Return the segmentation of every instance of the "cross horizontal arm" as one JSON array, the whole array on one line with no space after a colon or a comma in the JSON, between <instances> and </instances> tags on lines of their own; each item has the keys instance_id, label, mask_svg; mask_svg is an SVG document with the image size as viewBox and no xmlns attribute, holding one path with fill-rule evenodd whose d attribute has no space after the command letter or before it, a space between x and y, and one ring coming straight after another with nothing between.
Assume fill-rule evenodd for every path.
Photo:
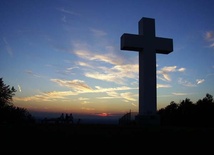
<instances>
[{"instance_id":1,"label":"cross horizontal arm","mask_svg":"<svg viewBox=\"0 0 214 155\"><path fill-rule=\"evenodd\" d=\"M143 36L139 35L130 34L124 33L121 37L121 50L128 50L135 51L139 51L143 50L142 44L144 39L143 40Z\"/></svg>"},{"instance_id":2,"label":"cross horizontal arm","mask_svg":"<svg viewBox=\"0 0 214 155\"><path fill-rule=\"evenodd\" d=\"M168 38L164 38L156 37L155 40L155 44L154 42L156 53L167 54L168 54L173 51L173 40Z\"/></svg>"},{"instance_id":3,"label":"cross horizontal arm","mask_svg":"<svg viewBox=\"0 0 214 155\"><path fill-rule=\"evenodd\" d=\"M154 37L154 39L150 40L152 42L148 42L144 36L143 35L139 35L124 33L121 37L121 50L139 51L142 51L145 47L146 46L152 46L156 53L164 54L168 54L173 51L173 40L168 38Z\"/></svg>"}]
</instances>

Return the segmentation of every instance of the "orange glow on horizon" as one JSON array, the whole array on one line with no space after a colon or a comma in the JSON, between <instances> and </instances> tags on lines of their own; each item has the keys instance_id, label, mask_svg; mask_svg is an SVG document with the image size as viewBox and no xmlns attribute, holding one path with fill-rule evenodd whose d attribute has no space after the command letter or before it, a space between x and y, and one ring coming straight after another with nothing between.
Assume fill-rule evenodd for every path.
<instances>
[{"instance_id":1,"label":"orange glow on horizon","mask_svg":"<svg viewBox=\"0 0 214 155\"><path fill-rule=\"evenodd\" d=\"M109 114L105 113L101 113L96 115L103 117L109 116Z\"/></svg>"}]
</instances>

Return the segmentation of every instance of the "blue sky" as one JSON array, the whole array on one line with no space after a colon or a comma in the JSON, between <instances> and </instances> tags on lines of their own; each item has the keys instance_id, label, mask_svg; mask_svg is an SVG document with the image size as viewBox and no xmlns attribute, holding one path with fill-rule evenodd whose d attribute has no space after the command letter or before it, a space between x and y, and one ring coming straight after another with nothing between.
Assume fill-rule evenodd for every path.
<instances>
[{"instance_id":1,"label":"blue sky","mask_svg":"<svg viewBox=\"0 0 214 155\"><path fill-rule=\"evenodd\" d=\"M120 50L120 38L123 33L127 33L138 34L138 22L143 17L154 18L156 26L156 37L173 38L173 52L168 55L157 54L157 108L159 109L169 105L172 100L178 103L185 98L189 98L194 102L205 97L206 93L214 95L214 24L213 11L214 1L190 0L181 1L171 0L158 1L152 0L134 0L130 1L126 0L97 0L92 1L82 0L1 0L0 3L0 76L7 85L14 86L17 91L13 99L14 105L26 108L33 113L40 112L73 113L77 115L118 117L129 111L138 112L138 52L126 51Z\"/></svg>"}]
</instances>

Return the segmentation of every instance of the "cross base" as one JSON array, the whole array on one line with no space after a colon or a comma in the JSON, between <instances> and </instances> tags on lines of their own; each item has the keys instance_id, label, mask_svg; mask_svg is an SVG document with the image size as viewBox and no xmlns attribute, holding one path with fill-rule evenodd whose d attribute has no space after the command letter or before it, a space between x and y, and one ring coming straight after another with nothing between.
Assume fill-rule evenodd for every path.
<instances>
[{"instance_id":1,"label":"cross base","mask_svg":"<svg viewBox=\"0 0 214 155\"><path fill-rule=\"evenodd\" d=\"M148 126L153 125L151 126L156 125L160 125L160 116L156 114L152 115L141 115L139 114L135 116L135 118L136 124L146 126Z\"/></svg>"}]
</instances>

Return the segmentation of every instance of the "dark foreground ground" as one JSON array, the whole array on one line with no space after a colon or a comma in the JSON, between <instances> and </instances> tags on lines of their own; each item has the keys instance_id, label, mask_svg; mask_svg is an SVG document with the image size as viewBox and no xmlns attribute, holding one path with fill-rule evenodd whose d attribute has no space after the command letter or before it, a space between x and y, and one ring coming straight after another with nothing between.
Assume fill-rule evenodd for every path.
<instances>
[{"instance_id":1,"label":"dark foreground ground","mask_svg":"<svg viewBox=\"0 0 214 155\"><path fill-rule=\"evenodd\" d=\"M48 154L52 153L61 152L57 154L65 153L70 154L90 153L91 154L104 154L109 153L113 154L136 153L140 154L167 153L173 154L180 153L189 153L212 154L214 151L214 128L199 128L181 127L159 126L144 126L130 125L124 126L107 124L109 125L101 124L81 124L77 125L67 124L43 124L21 125L8 125L5 124L0 126L1 134L1 139L0 152L15 152L31 154L35 154L47 152Z\"/></svg>"}]
</instances>

